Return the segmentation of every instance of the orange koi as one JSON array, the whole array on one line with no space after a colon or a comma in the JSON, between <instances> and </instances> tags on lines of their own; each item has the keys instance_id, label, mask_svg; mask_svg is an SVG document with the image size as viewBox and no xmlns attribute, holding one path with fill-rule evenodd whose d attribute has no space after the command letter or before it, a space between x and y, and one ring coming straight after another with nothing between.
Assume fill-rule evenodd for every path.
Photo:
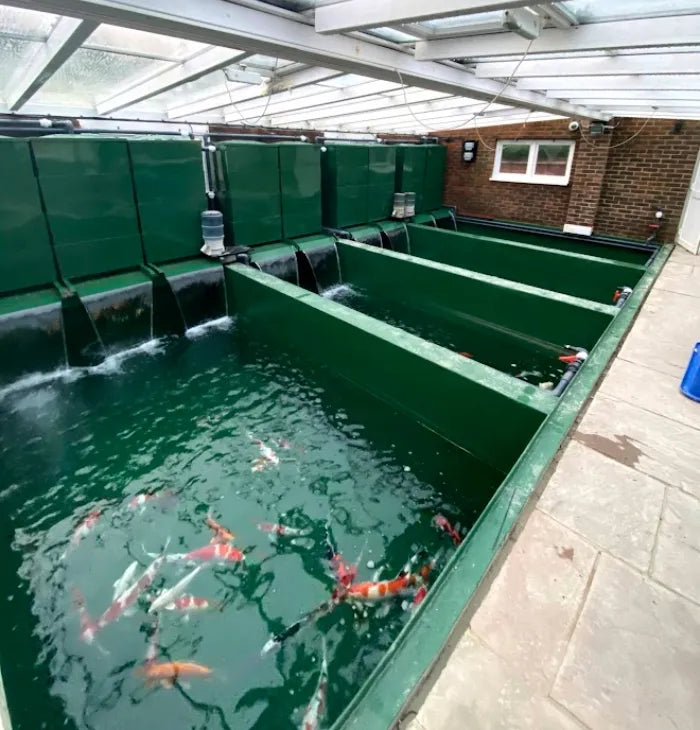
<instances>
[{"instance_id":1,"label":"orange koi","mask_svg":"<svg viewBox=\"0 0 700 730\"><path fill-rule=\"evenodd\" d=\"M446 517L441 514L437 514L433 520L434 525L439 529L443 531L450 536L455 546L457 546L462 542L462 538Z\"/></svg>"},{"instance_id":2,"label":"orange koi","mask_svg":"<svg viewBox=\"0 0 700 730\"><path fill-rule=\"evenodd\" d=\"M233 541L235 536L232 532L213 519L212 514L208 514L205 520L208 527L215 533L210 542L213 544L216 543L227 543Z\"/></svg>"},{"instance_id":3,"label":"orange koi","mask_svg":"<svg viewBox=\"0 0 700 730\"><path fill-rule=\"evenodd\" d=\"M159 663L151 662L138 669L138 673L143 674L147 683L159 682L165 687L171 687L178 678L195 676L206 677L210 676L214 673L210 668L203 665L187 661L172 661L174 662Z\"/></svg>"},{"instance_id":4,"label":"orange koi","mask_svg":"<svg viewBox=\"0 0 700 730\"><path fill-rule=\"evenodd\" d=\"M423 577L419 574L405 574L391 580L372 582L364 582L351 585L346 589L344 597L349 601L368 602L380 601L386 598L390 598L404 595L410 592L416 587L422 585Z\"/></svg>"}]
</instances>

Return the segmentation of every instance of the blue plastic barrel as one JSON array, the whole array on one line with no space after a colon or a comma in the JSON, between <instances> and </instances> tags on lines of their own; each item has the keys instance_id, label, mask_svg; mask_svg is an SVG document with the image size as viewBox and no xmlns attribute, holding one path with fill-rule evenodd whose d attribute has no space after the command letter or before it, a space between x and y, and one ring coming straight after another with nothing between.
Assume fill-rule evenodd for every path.
<instances>
[{"instance_id":1,"label":"blue plastic barrel","mask_svg":"<svg viewBox=\"0 0 700 730\"><path fill-rule=\"evenodd\" d=\"M686 396L696 401L700 402L700 341L695 346L692 353L685 373L681 383L681 392Z\"/></svg>"}]
</instances>

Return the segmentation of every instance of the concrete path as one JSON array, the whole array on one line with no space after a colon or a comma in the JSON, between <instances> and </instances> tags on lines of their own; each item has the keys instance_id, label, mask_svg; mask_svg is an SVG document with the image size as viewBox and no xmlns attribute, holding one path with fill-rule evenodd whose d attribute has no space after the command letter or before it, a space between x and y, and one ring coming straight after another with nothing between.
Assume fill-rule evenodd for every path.
<instances>
[{"instance_id":1,"label":"concrete path","mask_svg":"<svg viewBox=\"0 0 700 730\"><path fill-rule=\"evenodd\" d=\"M409 723L403 722L400 730L618 730L698 730L700 726L700 405L680 395L679 384L695 341L700 341L700 258L677 248L663 270L625 342L563 452L536 505L447 662Z\"/></svg>"}]
</instances>

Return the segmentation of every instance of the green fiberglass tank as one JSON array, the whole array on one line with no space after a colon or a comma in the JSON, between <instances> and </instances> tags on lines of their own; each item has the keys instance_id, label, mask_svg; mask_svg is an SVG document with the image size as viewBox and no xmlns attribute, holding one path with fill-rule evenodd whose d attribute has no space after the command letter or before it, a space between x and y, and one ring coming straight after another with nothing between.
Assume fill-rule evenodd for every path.
<instances>
[{"instance_id":1,"label":"green fiberglass tank","mask_svg":"<svg viewBox=\"0 0 700 730\"><path fill-rule=\"evenodd\" d=\"M38 188L32 165L29 141L0 136L0 236L0 294L45 285L56 279L56 274L45 219L42 211Z\"/></svg>"},{"instance_id":2,"label":"green fiberglass tank","mask_svg":"<svg viewBox=\"0 0 700 730\"><path fill-rule=\"evenodd\" d=\"M198 140L146 137L128 140L128 147L131 161L146 260L153 263L160 263L197 256L201 242L200 214L207 206L204 190L201 146Z\"/></svg>"},{"instance_id":3,"label":"green fiberglass tank","mask_svg":"<svg viewBox=\"0 0 700 730\"><path fill-rule=\"evenodd\" d=\"M425 152L426 156L425 165L425 172L423 188L423 210L429 211L433 211L442 206L443 202L443 195L446 161L446 148L438 144L433 144L429 145L425 145Z\"/></svg>"},{"instance_id":4,"label":"green fiberglass tank","mask_svg":"<svg viewBox=\"0 0 700 730\"><path fill-rule=\"evenodd\" d=\"M231 245L251 245L280 240L282 236L282 225L278 146L259 142L231 141L216 144L216 188L218 204L224 216L226 244Z\"/></svg>"},{"instance_id":5,"label":"green fiberglass tank","mask_svg":"<svg viewBox=\"0 0 700 730\"><path fill-rule=\"evenodd\" d=\"M321 150L317 146L301 142L285 142L277 145L279 153L279 164L282 220L282 232L285 239L317 233L321 230Z\"/></svg>"},{"instance_id":6,"label":"green fiberglass tank","mask_svg":"<svg viewBox=\"0 0 700 730\"><path fill-rule=\"evenodd\" d=\"M61 272L64 277L79 279L137 267L143 262L141 243L126 140L116 138L67 135L55 135L31 140L31 146L34 153L38 178L44 200L47 218Z\"/></svg>"},{"instance_id":7,"label":"green fiberglass tank","mask_svg":"<svg viewBox=\"0 0 700 730\"><path fill-rule=\"evenodd\" d=\"M424 186L427 151L427 146L421 145L399 144L396 148L397 159L396 166L396 192L415 192L415 211L419 213L426 210L424 196Z\"/></svg>"},{"instance_id":8,"label":"green fiberglass tank","mask_svg":"<svg viewBox=\"0 0 700 730\"><path fill-rule=\"evenodd\" d=\"M323 225L333 228L340 228L368 222L368 184L369 180L368 149L366 145L343 144L329 144L322 154L323 206Z\"/></svg>"},{"instance_id":9,"label":"green fiberglass tank","mask_svg":"<svg viewBox=\"0 0 700 730\"><path fill-rule=\"evenodd\" d=\"M385 219L391 216L393 205L393 196L395 185L396 157L396 148L388 145L369 145L368 150L368 164L369 170L368 191L368 221Z\"/></svg>"}]
</instances>

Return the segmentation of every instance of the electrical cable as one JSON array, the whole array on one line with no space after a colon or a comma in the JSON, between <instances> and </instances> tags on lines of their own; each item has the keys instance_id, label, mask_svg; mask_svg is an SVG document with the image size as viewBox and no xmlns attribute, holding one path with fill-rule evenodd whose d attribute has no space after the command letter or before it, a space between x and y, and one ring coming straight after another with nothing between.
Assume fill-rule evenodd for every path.
<instances>
[{"instance_id":1,"label":"electrical cable","mask_svg":"<svg viewBox=\"0 0 700 730\"><path fill-rule=\"evenodd\" d=\"M268 93L265 105L261 114L254 122L247 122L233 101L230 89L228 83L228 78L226 75L225 70L221 69L224 75L225 83L231 105L241 119L242 126L257 126L261 120L265 117L269 106L272 93ZM276 75L279 58L276 57L270 82L274 80Z\"/></svg>"},{"instance_id":2,"label":"electrical cable","mask_svg":"<svg viewBox=\"0 0 700 730\"><path fill-rule=\"evenodd\" d=\"M651 120L655 117L659 110L658 106L653 111L652 115L646 119L640 128L636 132L626 139L614 145L609 146L609 150L618 148L630 142L640 134ZM581 127L579 129L580 139L591 146L595 146L595 143L586 138ZM620 122L612 128L615 129L620 126Z\"/></svg>"}]
</instances>

